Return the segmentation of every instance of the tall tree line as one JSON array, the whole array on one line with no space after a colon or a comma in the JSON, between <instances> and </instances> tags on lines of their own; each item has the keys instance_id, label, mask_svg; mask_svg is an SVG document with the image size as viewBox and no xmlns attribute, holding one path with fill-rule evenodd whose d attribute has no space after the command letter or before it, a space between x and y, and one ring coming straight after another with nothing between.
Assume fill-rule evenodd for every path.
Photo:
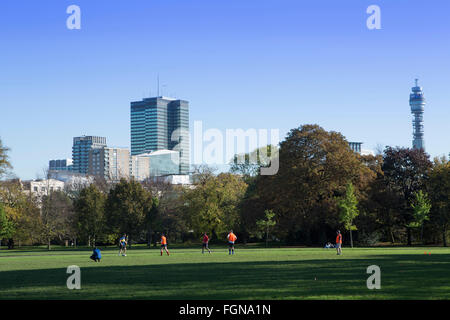
<instances>
[{"instance_id":1,"label":"tall tree line","mask_svg":"<svg viewBox=\"0 0 450 320\"><path fill-rule=\"evenodd\" d=\"M205 166L197 168L193 185L187 187L170 185L162 182L125 180L113 184L97 179L93 184L76 191L52 192L38 200L22 190L18 180L0 181L0 238L6 243L46 244L50 250L52 243L62 244L68 240L72 243L85 245L112 244L125 232L132 243L154 244L160 233L164 232L173 241L198 241L204 231L210 234L213 241L224 241L227 232L233 228L241 241L265 241L267 245L272 241L289 244L320 245L334 239L336 228L344 231L344 242L366 245L381 243L405 244L436 243L447 245L450 220L450 164L446 156L432 161L424 151L397 147L386 147L381 154L374 156L362 156L352 151L341 133L325 130L317 125L304 125L291 130L279 146L268 146L267 150L258 149L247 155L237 155L232 163L230 172L217 174L212 169ZM258 157L262 154L280 157L278 174L268 176L260 175L260 167L270 166L270 159ZM4 174L11 167L7 155L8 149L0 144L0 172Z\"/></svg>"}]
</instances>

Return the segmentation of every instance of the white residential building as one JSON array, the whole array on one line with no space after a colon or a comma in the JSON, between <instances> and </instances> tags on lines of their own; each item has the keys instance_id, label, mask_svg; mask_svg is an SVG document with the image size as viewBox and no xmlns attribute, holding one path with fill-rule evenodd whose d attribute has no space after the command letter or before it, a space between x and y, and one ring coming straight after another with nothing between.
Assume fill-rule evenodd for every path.
<instances>
[{"instance_id":1,"label":"white residential building","mask_svg":"<svg viewBox=\"0 0 450 320\"><path fill-rule=\"evenodd\" d=\"M48 179L46 180L35 180L29 181L30 185L30 193L39 197L45 196L54 191L63 191L64 189L65 183L61 181L53 179Z\"/></svg>"}]
</instances>

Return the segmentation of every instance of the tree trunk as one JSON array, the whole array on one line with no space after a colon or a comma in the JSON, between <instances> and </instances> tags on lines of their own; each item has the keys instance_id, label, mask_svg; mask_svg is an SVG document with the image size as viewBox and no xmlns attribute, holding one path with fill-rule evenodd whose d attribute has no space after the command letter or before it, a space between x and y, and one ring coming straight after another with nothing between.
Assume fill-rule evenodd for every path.
<instances>
[{"instance_id":1,"label":"tree trunk","mask_svg":"<svg viewBox=\"0 0 450 320\"><path fill-rule=\"evenodd\" d=\"M149 249L151 247L152 239L152 231L151 227L149 227L148 232L148 245Z\"/></svg>"},{"instance_id":2,"label":"tree trunk","mask_svg":"<svg viewBox=\"0 0 450 320\"><path fill-rule=\"evenodd\" d=\"M268 246L268 227L266 230L266 249Z\"/></svg>"},{"instance_id":3,"label":"tree trunk","mask_svg":"<svg viewBox=\"0 0 450 320\"><path fill-rule=\"evenodd\" d=\"M91 242L90 238L91 238L89 234L88 239L88 247L90 247L91 246Z\"/></svg>"},{"instance_id":4,"label":"tree trunk","mask_svg":"<svg viewBox=\"0 0 450 320\"><path fill-rule=\"evenodd\" d=\"M392 244L395 244L395 240L394 235L392 231L392 229L390 229L390 232Z\"/></svg>"},{"instance_id":5,"label":"tree trunk","mask_svg":"<svg viewBox=\"0 0 450 320\"><path fill-rule=\"evenodd\" d=\"M350 230L350 236L351 248L353 248L352 232L352 230Z\"/></svg>"},{"instance_id":6,"label":"tree trunk","mask_svg":"<svg viewBox=\"0 0 450 320\"><path fill-rule=\"evenodd\" d=\"M425 243L424 244L423 231L424 227L422 223L421 230L421 236L420 234L422 244L424 245Z\"/></svg>"},{"instance_id":7,"label":"tree trunk","mask_svg":"<svg viewBox=\"0 0 450 320\"><path fill-rule=\"evenodd\" d=\"M247 229L244 233L244 236L243 241L244 245L248 245L247 244L249 240L249 233Z\"/></svg>"},{"instance_id":8,"label":"tree trunk","mask_svg":"<svg viewBox=\"0 0 450 320\"><path fill-rule=\"evenodd\" d=\"M408 226L407 228L407 245L410 246L412 245L411 230Z\"/></svg>"},{"instance_id":9,"label":"tree trunk","mask_svg":"<svg viewBox=\"0 0 450 320\"><path fill-rule=\"evenodd\" d=\"M48 245L47 243L48 247L49 252L51 249L51 241L49 237L48 240Z\"/></svg>"},{"instance_id":10,"label":"tree trunk","mask_svg":"<svg viewBox=\"0 0 450 320\"><path fill-rule=\"evenodd\" d=\"M443 230L443 235L442 233L443 239L443 246L446 247L447 247L446 234L446 229L444 225Z\"/></svg>"}]
</instances>

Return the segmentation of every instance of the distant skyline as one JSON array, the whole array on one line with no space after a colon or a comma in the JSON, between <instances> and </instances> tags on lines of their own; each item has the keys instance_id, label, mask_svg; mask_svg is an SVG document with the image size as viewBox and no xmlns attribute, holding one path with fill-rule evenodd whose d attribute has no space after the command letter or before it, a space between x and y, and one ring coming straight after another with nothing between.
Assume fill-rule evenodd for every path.
<instances>
[{"instance_id":1,"label":"distant skyline","mask_svg":"<svg viewBox=\"0 0 450 320\"><path fill-rule=\"evenodd\" d=\"M449 1L310 0L238 0L218 1L196 0L132 0L124 2L77 0L37 1L5 0L0 2L0 139L12 150L9 154L14 174L23 179L34 179L52 159L71 158L73 137L88 135L106 137L108 146L130 147L130 102L157 95L157 75L160 75L160 94L189 101L191 133L194 121L203 121L203 129L280 129L280 139L284 139L289 130L308 123L315 123L327 130L339 131L350 141L363 141L363 149L374 149L379 145L412 147L412 117L409 104L409 95L417 77L427 102L424 114L425 147L431 158L450 153L448 126L450 114L448 91L450 70L450 24L447 16L450 9ZM81 8L81 30L66 29L67 7L73 3ZM367 7L374 4L381 8L381 30L370 30L366 27Z\"/></svg>"}]
</instances>

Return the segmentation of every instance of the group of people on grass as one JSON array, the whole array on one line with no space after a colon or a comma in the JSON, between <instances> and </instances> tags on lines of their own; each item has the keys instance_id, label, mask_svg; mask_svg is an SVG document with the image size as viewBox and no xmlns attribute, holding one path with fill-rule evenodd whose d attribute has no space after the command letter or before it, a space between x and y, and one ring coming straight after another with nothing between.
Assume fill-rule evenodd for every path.
<instances>
[{"instance_id":1,"label":"group of people on grass","mask_svg":"<svg viewBox=\"0 0 450 320\"><path fill-rule=\"evenodd\" d=\"M234 245L237 239L237 237L231 229L227 236L228 246L229 255L234 255L235 250ZM126 256L126 253L128 241L128 237L125 233L119 240L119 255ZM162 233L160 242L161 246L160 255L162 256L164 250L169 257L170 254L167 248L167 239L164 233ZM342 255L342 235L339 230L337 232L336 243L335 247L337 251L337 255ZM202 247L202 255L205 251L205 248L210 254L211 252L209 245L209 238L206 232L203 234ZM100 262L101 258L101 251L95 247L92 254L90 258L96 262ZM334 246L328 242L325 246L325 248L331 248Z\"/></svg>"}]
</instances>

